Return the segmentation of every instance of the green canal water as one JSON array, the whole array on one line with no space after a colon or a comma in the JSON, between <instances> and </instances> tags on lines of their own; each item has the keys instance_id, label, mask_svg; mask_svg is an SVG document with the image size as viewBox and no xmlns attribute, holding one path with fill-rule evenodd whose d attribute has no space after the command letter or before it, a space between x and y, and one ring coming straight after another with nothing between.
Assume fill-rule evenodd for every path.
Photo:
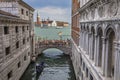
<instances>
[{"instance_id":1,"label":"green canal water","mask_svg":"<svg viewBox=\"0 0 120 80\"><path fill-rule=\"evenodd\" d=\"M29 65L27 69L24 73L20 80L76 80L75 77L71 61L69 56L64 55L62 51L59 50L54 48L49 48L51 49L48 49L43 52L42 53L40 56L39 55L35 63L34 64L32 63ZM61 36L62 40L70 39L71 37L71 27L69 27L57 29L54 27L49 28L45 28L35 27L35 33L36 39L45 40L45 39L50 40L56 40L60 39L59 33L61 32ZM36 76L35 66L36 64L42 62L40 61L44 61L46 65L41 75L37 77Z\"/></svg>"},{"instance_id":2,"label":"green canal water","mask_svg":"<svg viewBox=\"0 0 120 80\"><path fill-rule=\"evenodd\" d=\"M48 49L44 51L43 52L38 58L37 57L36 63L33 64L31 63L23 75L20 80L76 80L75 77L72 64L70 59L69 56L68 56L64 54L63 53L63 52L59 50L54 48L49 48L51 49ZM35 64L42 62L40 61L44 61L45 63L45 67L41 75L37 77L36 76L35 68Z\"/></svg>"},{"instance_id":3,"label":"green canal water","mask_svg":"<svg viewBox=\"0 0 120 80\"><path fill-rule=\"evenodd\" d=\"M70 39L71 37L71 27L67 27L61 28L57 29L59 28L51 27L45 28L35 27L34 31L35 29L35 36L39 38L39 39L46 40L46 39L49 40L56 40L60 39L59 33L61 32L61 36L62 40Z\"/></svg>"}]
</instances>

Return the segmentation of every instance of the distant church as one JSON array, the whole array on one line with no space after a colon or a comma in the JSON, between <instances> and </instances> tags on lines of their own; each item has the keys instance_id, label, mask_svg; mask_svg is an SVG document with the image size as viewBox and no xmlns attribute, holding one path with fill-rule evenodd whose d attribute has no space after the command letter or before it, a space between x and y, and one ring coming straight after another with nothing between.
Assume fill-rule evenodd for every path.
<instances>
[{"instance_id":1,"label":"distant church","mask_svg":"<svg viewBox=\"0 0 120 80\"><path fill-rule=\"evenodd\" d=\"M41 20L39 12L37 12L37 16L35 24L36 27L52 27L50 26L57 27L57 26L68 27L69 26L68 22L59 21L55 21L54 19L54 21L49 19L49 18L45 20L46 19L42 19L42 22Z\"/></svg>"}]
</instances>

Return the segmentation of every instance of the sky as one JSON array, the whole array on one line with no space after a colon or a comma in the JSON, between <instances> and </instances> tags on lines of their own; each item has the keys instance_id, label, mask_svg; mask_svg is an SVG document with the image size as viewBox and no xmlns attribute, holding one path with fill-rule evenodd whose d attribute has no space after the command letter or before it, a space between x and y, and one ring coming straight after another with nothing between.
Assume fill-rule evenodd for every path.
<instances>
[{"instance_id":1,"label":"sky","mask_svg":"<svg viewBox=\"0 0 120 80\"><path fill-rule=\"evenodd\" d=\"M44 19L50 18L48 19L52 20L61 21L65 21L71 23L71 0L23 0L35 9L34 15L34 19L36 22L36 18L37 12L39 12L41 20Z\"/></svg>"}]
</instances>

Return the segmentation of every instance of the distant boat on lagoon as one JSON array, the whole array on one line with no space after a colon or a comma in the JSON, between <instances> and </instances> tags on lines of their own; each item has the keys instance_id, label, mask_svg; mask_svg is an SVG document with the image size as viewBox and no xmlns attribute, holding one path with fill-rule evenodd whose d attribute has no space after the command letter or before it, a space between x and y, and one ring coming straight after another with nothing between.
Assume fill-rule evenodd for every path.
<instances>
[{"instance_id":1,"label":"distant boat on lagoon","mask_svg":"<svg viewBox=\"0 0 120 80\"><path fill-rule=\"evenodd\" d=\"M56 29L60 29L64 27L60 26L62 27L58 26L60 27L56 27Z\"/></svg>"}]
</instances>

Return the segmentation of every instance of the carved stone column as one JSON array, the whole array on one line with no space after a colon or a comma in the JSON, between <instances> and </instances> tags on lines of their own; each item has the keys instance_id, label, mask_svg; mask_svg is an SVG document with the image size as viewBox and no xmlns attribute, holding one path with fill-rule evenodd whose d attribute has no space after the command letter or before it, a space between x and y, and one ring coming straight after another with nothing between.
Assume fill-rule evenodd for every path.
<instances>
[{"instance_id":1,"label":"carved stone column","mask_svg":"<svg viewBox=\"0 0 120 80\"><path fill-rule=\"evenodd\" d=\"M84 51L86 51L86 31L84 31Z\"/></svg>"},{"instance_id":2,"label":"carved stone column","mask_svg":"<svg viewBox=\"0 0 120 80\"><path fill-rule=\"evenodd\" d=\"M82 32L78 33L80 34L79 41L79 46L81 47L82 42L81 41L82 36Z\"/></svg>"},{"instance_id":3,"label":"carved stone column","mask_svg":"<svg viewBox=\"0 0 120 80\"><path fill-rule=\"evenodd\" d=\"M89 46L89 41L88 43L89 40L88 39L89 35L87 31L86 38L86 51L87 55L89 51L88 52L89 48L88 50Z\"/></svg>"},{"instance_id":4,"label":"carved stone column","mask_svg":"<svg viewBox=\"0 0 120 80\"><path fill-rule=\"evenodd\" d=\"M93 34L92 33L91 45L91 59L94 60L94 50L95 46L94 39L95 35Z\"/></svg>"},{"instance_id":5,"label":"carved stone column","mask_svg":"<svg viewBox=\"0 0 120 80\"><path fill-rule=\"evenodd\" d=\"M97 37L98 37L96 33L95 36L95 44L94 51L94 55L95 65L97 65L98 59L97 61L98 57L97 51L98 47L98 43L97 40L98 42Z\"/></svg>"},{"instance_id":6,"label":"carved stone column","mask_svg":"<svg viewBox=\"0 0 120 80\"><path fill-rule=\"evenodd\" d=\"M120 43L116 42L118 43L115 43L114 47L115 45L115 65L114 69L115 67L114 72L114 80L119 80L120 78L120 52L119 54L120 51L119 46L120 48Z\"/></svg>"},{"instance_id":7,"label":"carved stone column","mask_svg":"<svg viewBox=\"0 0 120 80\"><path fill-rule=\"evenodd\" d=\"M89 33L87 33L87 53L89 56Z\"/></svg>"},{"instance_id":8,"label":"carved stone column","mask_svg":"<svg viewBox=\"0 0 120 80\"><path fill-rule=\"evenodd\" d=\"M83 39L83 50L85 50L85 41L86 37L85 32L84 30Z\"/></svg>"},{"instance_id":9,"label":"carved stone column","mask_svg":"<svg viewBox=\"0 0 120 80\"><path fill-rule=\"evenodd\" d=\"M90 32L90 34L89 37L90 35L89 40L89 55L90 59L92 59L91 54L92 56L92 50L91 52L92 48L92 34Z\"/></svg>"},{"instance_id":10,"label":"carved stone column","mask_svg":"<svg viewBox=\"0 0 120 80\"><path fill-rule=\"evenodd\" d=\"M116 61L117 67L116 67L116 72L115 73L116 73L115 75L117 76L117 79L116 80L119 80L120 79L120 48L119 49L117 54L118 56L117 56L117 61ZM119 43L119 47L120 47L120 43ZM117 73L118 70L118 73ZM117 64L118 63L118 64ZM114 80L115 80L115 79Z\"/></svg>"},{"instance_id":11,"label":"carved stone column","mask_svg":"<svg viewBox=\"0 0 120 80\"><path fill-rule=\"evenodd\" d=\"M83 47L83 33L82 31L80 35L81 35L80 39L81 37L80 41L80 45L82 49Z\"/></svg>"},{"instance_id":12,"label":"carved stone column","mask_svg":"<svg viewBox=\"0 0 120 80\"><path fill-rule=\"evenodd\" d=\"M106 40L103 36L102 40L103 38L102 45L103 43L102 47L103 45L102 54L102 72L104 76L105 74L105 63L106 51Z\"/></svg>"}]
</instances>

